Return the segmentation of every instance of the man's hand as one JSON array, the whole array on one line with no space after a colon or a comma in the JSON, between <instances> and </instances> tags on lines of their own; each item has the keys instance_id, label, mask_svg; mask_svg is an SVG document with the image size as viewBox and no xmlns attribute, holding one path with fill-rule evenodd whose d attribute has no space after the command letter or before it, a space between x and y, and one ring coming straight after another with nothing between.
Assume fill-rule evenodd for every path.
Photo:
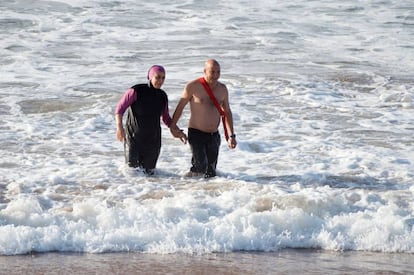
<instances>
[{"instance_id":1,"label":"man's hand","mask_svg":"<svg viewBox=\"0 0 414 275\"><path fill-rule=\"evenodd\" d=\"M235 137L230 137L228 141L228 146L231 150L232 149L236 148L237 144L237 142Z\"/></svg>"},{"instance_id":2,"label":"man's hand","mask_svg":"<svg viewBox=\"0 0 414 275\"><path fill-rule=\"evenodd\" d=\"M186 144L188 139L185 133L175 125L171 125L170 130L171 134L176 138L179 138L183 144Z\"/></svg>"}]
</instances>

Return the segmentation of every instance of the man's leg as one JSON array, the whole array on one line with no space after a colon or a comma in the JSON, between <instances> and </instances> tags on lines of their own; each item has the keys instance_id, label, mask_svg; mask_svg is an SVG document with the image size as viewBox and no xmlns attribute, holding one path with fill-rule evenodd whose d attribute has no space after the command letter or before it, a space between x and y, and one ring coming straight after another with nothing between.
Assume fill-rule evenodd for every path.
<instances>
[{"instance_id":1,"label":"man's leg","mask_svg":"<svg viewBox=\"0 0 414 275\"><path fill-rule=\"evenodd\" d=\"M219 133L217 132L211 136L209 141L207 144L207 151L206 149L207 155L207 161L208 159L207 170L204 176L207 178L216 176L216 169L219 151L221 140Z\"/></svg>"},{"instance_id":2,"label":"man's leg","mask_svg":"<svg viewBox=\"0 0 414 275\"><path fill-rule=\"evenodd\" d=\"M188 131L188 141L190 145L192 153L192 160L191 158L192 167L190 168L190 172L198 174L204 174L207 168L207 157L205 143L203 135L203 133L195 129L190 128Z\"/></svg>"}]
</instances>

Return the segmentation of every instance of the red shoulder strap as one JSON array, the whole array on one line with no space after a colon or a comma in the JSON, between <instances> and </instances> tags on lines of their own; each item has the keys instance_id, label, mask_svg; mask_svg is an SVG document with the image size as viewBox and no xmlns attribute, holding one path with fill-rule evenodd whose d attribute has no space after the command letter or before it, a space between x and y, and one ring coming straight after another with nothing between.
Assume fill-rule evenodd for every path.
<instances>
[{"instance_id":1,"label":"red shoulder strap","mask_svg":"<svg viewBox=\"0 0 414 275\"><path fill-rule=\"evenodd\" d=\"M229 138L227 128L225 122L225 114L224 110L221 107L219 103L213 93L213 92L208 84L204 78L205 77L200 77L199 80L202 85L212 101L215 106L220 114L222 118L222 120L226 142Z\"/></svg>"}]
</instances>

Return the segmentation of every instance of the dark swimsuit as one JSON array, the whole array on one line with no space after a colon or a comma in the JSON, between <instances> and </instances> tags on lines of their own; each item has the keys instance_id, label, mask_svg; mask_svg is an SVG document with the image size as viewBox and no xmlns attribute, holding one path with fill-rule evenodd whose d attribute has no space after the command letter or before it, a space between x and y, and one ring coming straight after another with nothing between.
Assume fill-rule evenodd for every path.
<instances>
[{"instance_id":1,"label":"dark swimsuit","mask_svg":"<svg viewBox=\"0 0 414 275\"><path fill-rule=\"evenodd\" d=\"M208 133L192 128L188 128L188 139L192 152L192 166L190 170L191 172L202 173L207 177L212 177L216 176L216 169L219 150L220 145L221 141L220 135L218 131L213 133Z\"/></svg>"},{"instance_id":2,"label":"dark swimsuit","mask_svg":"<svg viewBox=\"0 0 414 275\"><path fill-rule=\"evenodd\" d=\"M145 84L139 84L132 87L136 93L137 99L128 109L126 125L125 157L128 165L132 167L139 167L143 168L148 172L155 168L160 153L161 143L161 136L160 117L164 111L168 100L166 93L162 90L153 88L151 85Z\"/></svg>"}]
</instances>

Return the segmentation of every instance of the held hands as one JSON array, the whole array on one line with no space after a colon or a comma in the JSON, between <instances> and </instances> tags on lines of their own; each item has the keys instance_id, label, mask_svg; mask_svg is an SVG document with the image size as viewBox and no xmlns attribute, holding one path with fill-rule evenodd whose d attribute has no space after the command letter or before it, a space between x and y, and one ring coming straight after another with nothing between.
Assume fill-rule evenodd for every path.
<instances>
[{"instance_id":1,"label":"held hands","mask_svg":"<svg viewBox=\"0 0 414 275\"><path fill-rule=\"evenodd\" d=\"M187 137L185 133L180 129L176 126L175 127L171 127L170 130L173 136L180 139L185 145L187 142ZM125 140L125 132L123 127L117 127L116 136L117 134L117 139L122 142Z\"/></svg>"},{"instance_id":2,"label":"held hands","mask_svg":"<svg viewBox=\"0 0 414 275\"><path fill-rule=\"evenodd\" d=\"M184 130L179 129L178 126L174 125L175 126L171 125L170 130L171 134L176 138L179 138L183 144L186 144L188 139L186 135L183 131Z\"/></svg>"}]
</instances>

